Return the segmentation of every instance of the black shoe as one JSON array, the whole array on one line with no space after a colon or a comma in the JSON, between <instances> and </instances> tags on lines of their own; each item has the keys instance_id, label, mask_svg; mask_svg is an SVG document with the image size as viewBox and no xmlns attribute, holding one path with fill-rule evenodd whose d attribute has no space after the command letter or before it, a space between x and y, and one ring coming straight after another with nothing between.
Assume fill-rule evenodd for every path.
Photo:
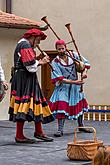
<instances>
[{"instance_id":1,"label":"black shoe","mask_svg":"<svg viewBox=\"0 0 110 165\"><path fill-rule=\"evenodd\" d=\"M63 132L59 131L57 131L54 135L55 137L59 137L63 136Z\"/></svg>"},{"instance_id":2,"label":"black shoe","mask_svg":"<svg viewBox=\"0 0 110 165\"><path fill-rule=\"evenodd\" d=\"M81 132L88 133L93 133L93 130L91 130L88 128L79 128L80 133Z\"/></svg>"},{"instance_id":3,"label":"black shoe","mask_svg":"<svg viewBox=\"0 0 110 165\"><path fill-rule=\"evenodd\" d=\"M53 138L46 135L40 134L41 135L34 134L34 137L42 140L48 142L52 142L54 139Z\"/></svg>"},{"instance_id":4,"label":"black shoe","mask_svg":"<svg viewBox=\"0 0 110 165\"><path fill-rule=\"evenodd\" d=\"M23 139L19 139L15 137L16 144L17 143L23 143L32 144L36 142L34 139L25 138Z\"/></svg>"}]
</instances>

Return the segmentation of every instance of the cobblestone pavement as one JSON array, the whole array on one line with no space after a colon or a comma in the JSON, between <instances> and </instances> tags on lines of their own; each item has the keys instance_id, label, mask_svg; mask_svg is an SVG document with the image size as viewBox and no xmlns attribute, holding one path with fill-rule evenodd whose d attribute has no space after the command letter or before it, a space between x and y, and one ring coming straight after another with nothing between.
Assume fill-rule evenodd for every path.
<instances>
[{"instance_id":1,"label":"cobblestone pavement","mask_svg":"<svg viewBox=\"0 0 110 165\"><path fill-rule=\"evenodd\" d=\"M68 142L72 142L73 140L73 136L74 128L78 126L76 121L66 121L64 129L64 136L59 138L54 138L54 142L44 142L36 139L36 143L32 144L16 144L14 139L15 137L15 123L14 123L7 121L0 121L0 165L51 165L91 165L90 161L79 161L69 160L67 156L67 146ZM96 133L98 139L103 141L105 145L109 145L110 139L110 122L106 122L100 121L102 122L96 121L85 121L85 125L87 126L91 126L95 128L97 132L97 135ZM45 131L49 136L53 137L53 135L57 130L56 125L57 127L57 124L55 120L54 122L44 125L43 126L43 127ZM27 137L29 137L33 138L34 130L34 124L32 123L25 123L25 127L24 131ZM83 133L77 133L77 140L93 139L93 134Z\"/></svg>"}]
</instances>

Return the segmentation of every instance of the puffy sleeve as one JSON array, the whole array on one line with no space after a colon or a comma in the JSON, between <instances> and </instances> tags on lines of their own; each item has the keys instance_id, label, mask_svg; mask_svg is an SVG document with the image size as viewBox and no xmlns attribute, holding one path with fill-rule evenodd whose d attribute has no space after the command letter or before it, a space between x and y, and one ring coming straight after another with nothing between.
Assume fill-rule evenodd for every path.
<instances>
[{"instance_id":1,"label":"puffy sleeve","mask_svg":"<svg viewBox=\"0 0 110 165\"><path fill-rule=\"evenodd\" d=\"M28 66L32 65L36 63L35 56L36 56L35 52L29 43L25 42L23 42L20 50L21 59L24 65L24 66Z\"/></svg>"},{"instance_id":2,"label":"puffy sleeve","mask_svg":"<svg viewBox=\"0 0 110 165\"><path fill-rule=\"evenodd\" d=\"M51 79L52 83L56 84L57 86L64 78L64 77L58 64L58 62L56 62L55 60L53 61L52 62L53 71L51 71Z\"/></svg>"},{"instance_id":3,"label":"puffy sleeve","mask_svg":"<svg viewBox=\"0 0 110 165\"><path fill-rule=\"evenodd\" d=\"M91 67L89 62L86 58L81 55L82 59L83 63L84 61L85 68L90 69L90 67ZM79 56L77 52L72 52L74 53L74 57L79 60L80 60Z\"/></svg>"},{"instance_id":4,"label":"puffy sleeve","mask_svg":"<svg viewBox=\"0 0 110 165\"><path fill-rule=\"evenodd\" d=\"M36 59L36 63L32 65L28 66L26 66L26 68L28 71L33 73L37 71L38 69L38 65L39 63Z\"/></svg>"}]
</instances>

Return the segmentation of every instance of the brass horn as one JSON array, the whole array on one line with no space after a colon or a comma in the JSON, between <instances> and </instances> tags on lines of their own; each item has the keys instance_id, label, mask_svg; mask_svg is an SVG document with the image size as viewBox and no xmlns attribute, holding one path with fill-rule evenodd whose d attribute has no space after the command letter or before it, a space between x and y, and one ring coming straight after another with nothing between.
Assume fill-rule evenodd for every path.
<instances>
[{"instance_id":1,"label":"brass horn","mask_svg":"<svg viewBox=\"0 0 110 165\"><path fill-rule=\"evenodd\" d=\"M41 20L44 21L47 25L53 32L57 38L58 39L60 40L60 37L57 35L57 33L53 30L53 28L50 26L50 24L48 23L48 21L47 21L47 16L42 17ZM72 43L73 41L70 41L65 44L69 44ZM45 26L46 27L46 26ZM47 29L47 28L46 28Z\"/></svg>"},{"instance_id":2,"label":"brass horn","mask_svg":"<svg viewBox=\"0 0 110 165\"><path fill-rule=\"evenodd\" d=\"M64 26L67 28L70 35L75 48L79 56L79 58L81 62L80 61L79 65L76 65L76 67L77 71L81 73L81 78L82 76L82 74L84 70L84 63L82 62L82 58L79 51L74 38L71 30L70 23L69 23ZM81 85L80 92L84 91L83 90L83 85Z\"/></svg>"},{"instance_id":3,"label":"brass horn","mask_svg":"<svg viewBox=\"0 0 110 165\"><path fill-rule=\"evenodd\" d=\"M48 16L44 16L44 17L40 19L45 22L52 31L59 41L61 39L53 29L48 22L47 17ZM75 62L79 63L81 62L73 57L71 57L71 53L70 52L66 47L66 51L70 54L67 56L70 56Z\"/></svg>"},{"instance_id":4,"label":"brass horn","mask_svg":"<svg viewBox=\"0 0 110 165\"><path fill-rule=\"evenodd\" d=\"M50 25L47 20L47 16L45 16L40 19L45 22L52 31L59 41L61 39L59 37Z\"/></svg>"},{"instance_id":5,"label":"brass horn","mask_svg":"<svg viewBox=\"0 0 110 165\"><path fill-rule=\"evenodd\" d=\"M79 51L74 38L70 27L70 23L66 24L65 26L68 30L71 37L73 43L78 54L81 61L82 61L82 59Z\"/></svg>"}]
</instances>

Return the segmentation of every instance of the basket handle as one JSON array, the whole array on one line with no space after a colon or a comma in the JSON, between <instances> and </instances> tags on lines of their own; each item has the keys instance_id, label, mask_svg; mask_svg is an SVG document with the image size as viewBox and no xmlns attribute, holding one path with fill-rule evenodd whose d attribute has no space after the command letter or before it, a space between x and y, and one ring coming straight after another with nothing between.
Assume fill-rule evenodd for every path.
<instances>
[{"instance_id":1,"label":"basket handle","mask_svg":"<svg viewBox=\"0 0 110 165\"><path fill-rule=\"evenodd\" d=\"M82 128L86 128L93 129L93 138L95 143L97 141L96 134L96 129L93 127L76 127L74 130L74 141L73 139L75 145L77 141L77 129Z\"/></svg>"}]
</instances>

